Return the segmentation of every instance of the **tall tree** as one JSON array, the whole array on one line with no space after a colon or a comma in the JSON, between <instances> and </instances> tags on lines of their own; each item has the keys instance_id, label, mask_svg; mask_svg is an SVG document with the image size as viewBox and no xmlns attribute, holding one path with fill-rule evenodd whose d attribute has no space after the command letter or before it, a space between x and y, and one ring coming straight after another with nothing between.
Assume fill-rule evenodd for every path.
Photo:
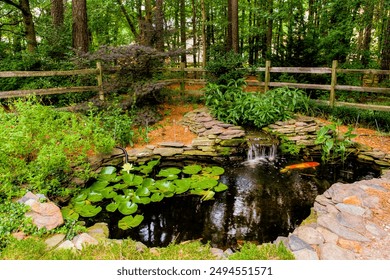
<instances>
[{"instance_id":1,"label":"tall tree","mask_svg":"<svg viewBox=\"0 0 390 280\"><path fill-rule=\"evenodd\" d=\"M133 19L127 11L121 0L116 0L116 2L119 6L122 13L126 20L127 24L128 24L130 29L134 36L136 41L138 41L139 37L138 30L137 32L136 26Z\"/></svg>"},{"instance_id":2,"label":"tall tree","mask_svg":"<svg viewBox=\"0 0 390 280\"><path fill-rule=\"evenodd\" d=\"M30 4L29 0L19 0L19 2L8 0L0 0L0 1L5 3L11 5L21 11L22 15L25 32L25 37L27 44L27 50L30 52L35 52L37 45L36 34L35 27L32 14L31 11Z\"/></svg>"},{"instance_id":3,"label":"tall tree","mask_svg":"<svg viewBox=\"0 0 390 280\"><path fill-rule=\"evenodd\" d=\"M155 19L155 28L156 28L155 32L156 36L155 37L156 45L156 49L160 51L164 51L164 21L163 4L163 0L156 0Z\"/></svg>"},{"instance_id":4,"label":"tall tree","mask_svg":"<svg viewBox=\"0 0 390 280\"><path fill-rule=\"evenodd\" d=\"M185 3L187 1L183 0L180 0L180 43L182 44L180 44L183 49L186 49L186 43L187 39L186 32L186 22ZM186 64L187 62L186 55L184 52L181 56L181 62Z\"/></svg>"},{"instance_id":5,"label":"tall tree","mask_svg":"<svg viewBox=\"0 0 390 280\"><path fill-rule=\"evenodd\" d=\"M72 44L73 48L81 52L88 52L89 46L88 22L87 17L87 9L86 0L72 0L72 17L73 21L72 28Z\"/></svg>"},{"instance_id":6,"label":"tall tree","mask_svg":"<svg viewBox=\"0 0 390 280\"><path fill-rule=\"evenodd\" d=\"M63 26L64 22L64 4L63 0L51 0L51 14L53 26L56 28L60 28Z\"/></svg>"}]
</instances>

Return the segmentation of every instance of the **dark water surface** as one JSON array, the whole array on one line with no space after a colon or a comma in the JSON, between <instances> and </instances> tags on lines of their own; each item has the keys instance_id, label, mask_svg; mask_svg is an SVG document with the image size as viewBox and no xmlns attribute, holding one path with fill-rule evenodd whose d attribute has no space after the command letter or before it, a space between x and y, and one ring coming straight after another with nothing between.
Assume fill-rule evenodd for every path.
<instances>
[{"instance_id":1,"label":"dark water surface","mask_svg":"<svg viewBox=\"0 0 390 280\"><path fill-rule=\"evenodd\" d=\"M288 173L280 173L280 169L287 164L285 160L277 159L274 163L264 162L249 165L239 164L224 166L225 174L221 176L221 181L230 187L224 193L218 193L215 200L202 202L198 196L186 196L167 198L158 203L153 203L139 207L145 218L139 227L132 230L124 231L116 227L117 221L122 217L112 217L107 221L110 225L111 238L124 238L129 237L140 241L149 246L166 246L173 242L181 242L187 240L200 239L220 248L235 247L237 243L245 240L261 243L274 241L278 236L286 236L308 216L316 196L322 193L336 181L351 182L366 178L379 177L379 171L369 165L365 165L353 160L343 165L322 165L315 169L294 170Z\"/></svg>"}]
</instances>

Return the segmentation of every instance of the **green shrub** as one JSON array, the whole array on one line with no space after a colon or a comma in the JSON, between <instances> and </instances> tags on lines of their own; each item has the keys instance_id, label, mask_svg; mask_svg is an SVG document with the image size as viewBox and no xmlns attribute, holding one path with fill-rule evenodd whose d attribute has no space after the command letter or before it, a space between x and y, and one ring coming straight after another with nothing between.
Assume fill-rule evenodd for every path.
<instances>
[{"instance_id":1,"label":"green shrub","mask_svg":"<svg viewBox=\"0 0 390 280\"><path fill-rule=\"evenodd\" d=\"M207 84L205 94L205 102L215 117L220 120L228 123L249 125L253 125L259 128L263 127L280 120L284 120L290 118L295 112L302 111L307 111L308 107L308 97L301 91L296 89L282 88L273 89L264 94L243 91L243 87L246 82L242 79L229 81L228 85Z\"/></svg>"},{"instance_id":2,"label":"green shrub","mask_svg":"<svg viewBox=\"0 0 390 280\"><path fill-rule=\"evenodd\" d=\"M209 83L214 83L220 85L226 85L232 80L237 80L243 78L246 73L246 69L243 69L243 64L245 60L242 56L231 51L232 52L216 53L213 58L209 60L206 66L207 74L207 78Z\"/></svg>"},{"instance_id":3,"label":"green shrub","mask_svg":"<svg viewBox=\"0 0 390 280\"><path fill-rule=\"evenodd\" d=\"M277 245L266 243L259 246L255 244L249 242L244 244L240 251L235 253L228 258L231 260L292 260L296 258L294 256L281 242Z\"/></svg>"},{"instance_id":4,"label":"green shrub","mask_svg":"<svg viewBox=\"0 0 390 280\"><path fill-rule=\"evenodd\" d=\"M114 140L94 121L73 113L57 111L49 107L38 104L33 98L26 101L19 100L12 104L10 113L0 108L0 176L1 186L0 199L9 198L21 195L28 190L35 191L49 195L67 195L70 191L72 179L77 178L85 180L91 176L90 167L87 157L87 152L98 153L110 153L115 143Z\"/></svg>"}]
</instances>

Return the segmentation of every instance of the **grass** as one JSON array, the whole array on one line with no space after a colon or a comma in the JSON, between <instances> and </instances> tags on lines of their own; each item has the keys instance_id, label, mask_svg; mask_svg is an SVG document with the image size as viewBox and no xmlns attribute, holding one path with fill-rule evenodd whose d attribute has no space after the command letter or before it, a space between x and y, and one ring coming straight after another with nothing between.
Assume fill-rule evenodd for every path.
<instances>
[{"instance_id":1,"label":"grass","mask_svg":"<svg viewBox=\"0 0 390 280\"><path fill-rule=\"evenodd\" d=\"M214 260L217 258L211 253L209 244L203 244L199 241L186 242L182 244L172 244L163 248L149 248L145 247L140 250L137 242L129 239L118 241L111 240L107 242L102 242L97 245L91 245L84 247L82 251L67 249L62 249L58 250L52 249L47 249L44 239L31 237L20 241L15 240L8 245L0 254L0 259L5 260ZM258 246L251 243L245 243L241 249L230 256L228 260L290 260L295 258L291 252L286 249L282 243L275 245L269 243Z\"/></svg>"}]
</instances>

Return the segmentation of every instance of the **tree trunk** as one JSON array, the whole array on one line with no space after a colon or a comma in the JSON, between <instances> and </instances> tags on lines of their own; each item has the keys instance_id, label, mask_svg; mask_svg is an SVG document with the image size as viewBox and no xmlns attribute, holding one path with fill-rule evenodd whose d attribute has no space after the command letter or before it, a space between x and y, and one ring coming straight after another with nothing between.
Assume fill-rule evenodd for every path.
<instances>
[{"instance_id":1,"label":"tree trunk","mask_svg":"<svg viewBox=\"0 0 390 280\"><path fill-rule=\"evenodd\" d=\"M197 12L196 14L197 8L196 10L195 0L191 0L192 2L192 11L193 9L192 18L192 28L193 46L193 63L195 68L197 65L197 49L198 51L197 44L197 35L196 20Z\"/></svg>"},{"instance_id":2,"label":"tree trunk","mask_svg":"<svg viewBox=\"0 0 390 280\"><path fill-rule=\"evenodd\" d=\"M365 24L362 46L362 55L361 59L362 65L366 68L367 68L370 60L370 52L371 36L371 32L373 25L374 7L374 3L370 2L371 0L366 3L365 7L364 16L364 26Z\"/></svg>"},{"instance_id":3,"label":"tree trunk","mask_svg":"<svg viewBox=\"0 0 390 280\"><path fill-rule=\"evenodd\" d=\"M1 1L5 3L11 5L16 8L20 10L22 14L24 27L25 29L25 37L27 44L27 51L32 53L35 52L37 45L36 35L35 28L31 11L30 6L29 0L20 0L19 3L9 0L3 0Z\"/></svg>"},{"instance_id":4,"label":"tree trunk","mask_svg":"<svg viewBox=\"0 0 390 280\"><path fill-rule=\"evenodd\" d=\"M186 49L186 23L185 4L185 0L180 0L180 37L181 47L184 49ZM181 62L186 64L186 55L185 53L181 55Z\"/></svg>"},{"instance_id":5,"label":"tree trunk","mask_svg":"<svg viewBox=\"0 0 390 280\"><path fill-rule=\"evenodd\" d=\"M88 26L87 19L87 11L86 0L72 0L72 17L73 21L72 28L72 45L75 50L82 52L88 52L89 46Z\"/></svg>"},{"instance_id":6,"label":"tree trunk","mask_svg":"<svg viewBox=\"0 0 390 280\"><path fill-rule=\"evenodd\" d=\"M232 47L231 47L234 52L237 53L239 52L239 29L238 6L238 0L231 0L231 5L232 13L231 11L232 17L231 16L232 24Z\"/></svg>"},{"instance_id":7,"label":"tree trunk","mask_svg":"<svg viewBox=\"0 0 390 280\"><path fill-rule=\"evenodd\" d=\"M202 67L205 68L206 66L206 57L207 53L206 52L207 40L206 27L206 23L207 19L206 14L205 0L201 0L202 18Z\"/></svg>"},{"instance_id":8,"label":"tree trunk","mask_svg":"<svg viewBox=\"0 0 390 280\"><path fill-rule=\"evenodd\" d=\"M156 9L155 16L156 36L156 49L160 51L164 51L164 23L163 4L163 0L156 0Z\"/></svg>"},{"instance_id":9,"label":"tree trunk","mask_svg":"<svg viewBox=\"0 0 390 280\"><path fill-rule=\"evenodd\" d=\"M121 0L116 0L116 1L119 6L121 11L125 18L127 23L128 23L129 27L135 38L135 41L138 41L139 39L139 35L135 25L131 17L125 8Z\"/></svg>"},{"instance_id":10,"label":"tree trunk","mask_svg":"<svg viewBox=\"0 0 390 280\"><path fill-rule=\"evenodd\" d=\"M270 59L272 52L272 40L273 22L272 18L273 10L273 0L268 0L268 19L267 24L266 43L266 59Z\"/></svg>"},{"instance_id":11,"label":"tree trunk","mask_svg":"<svg viewBox=\"0 0 390 280\"><path fill-rule=\"evenodd\" d=\"M51 13L52 21L54 28L58 29L62 27L64 23L64 5L63 0L51 0Z\"/></svg>"},{"instance_id":12,"label":"tree trunk","mask_svg":"<svg viewBox=\"0 0 390 280\"><path fill-rule=\"evenodd\" d=\"M387 12L387 17L385 27L383 31L384 35L383 34L383 39L381 55L381 69L384 70L390 70L390 21L389 12Z\"/></svg>"}]
</instances>

